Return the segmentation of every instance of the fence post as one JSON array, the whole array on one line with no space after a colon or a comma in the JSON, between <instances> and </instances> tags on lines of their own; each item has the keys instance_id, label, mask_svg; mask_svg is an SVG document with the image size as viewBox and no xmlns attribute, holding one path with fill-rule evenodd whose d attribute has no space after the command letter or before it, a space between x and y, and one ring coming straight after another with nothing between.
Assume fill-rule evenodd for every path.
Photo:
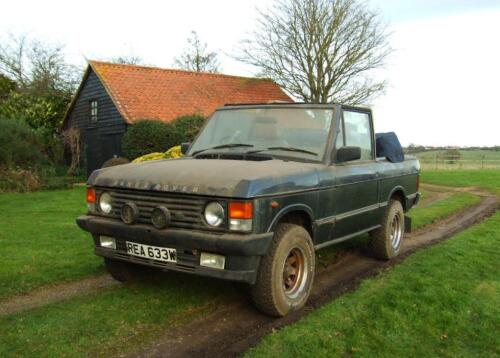
<instances>
[{"instance_id":1,"label":"fence post","mask_svg":"<svg viewBox=\"0 0 500 358\"><path fill-rule=\"evenodd\" d=\"M484 157L485 157L483 154L481 161L481 168L484 169Z\"/></svg>"}]
</instances>

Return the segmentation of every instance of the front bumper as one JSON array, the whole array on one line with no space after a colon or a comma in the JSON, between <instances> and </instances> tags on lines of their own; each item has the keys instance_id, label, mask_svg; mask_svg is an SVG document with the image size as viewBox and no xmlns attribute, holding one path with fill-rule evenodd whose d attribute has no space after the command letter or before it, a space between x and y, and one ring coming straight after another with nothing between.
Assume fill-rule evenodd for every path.
<instances>
[{"instance_id":1,"label":"front bumper","mask_svg":"<svg viewBox=\"0 0 500 358\"><path fill-rule=\"evenodd\" d=\"M139 224L133 225L127 225L116 219L85 215L77 218L77 223L80 228L91 233L96 246L95 253L100 256L169 270L191 273L206 276L254 284L261 256L267 252L273 233L255 234L234 234L214 232L203 232L194 230L174 228L159 230L151 226ZM166 263L128 255L125 246L126 240L149 245L169 247L177 250L178 263ZM220 254L226 256L226 264L223 270L207 268L199 265L199 255L201 251ZM99 239L101 235L115 238L117 245L116 250L99 247Z\"/></svg>"}]
</instances>

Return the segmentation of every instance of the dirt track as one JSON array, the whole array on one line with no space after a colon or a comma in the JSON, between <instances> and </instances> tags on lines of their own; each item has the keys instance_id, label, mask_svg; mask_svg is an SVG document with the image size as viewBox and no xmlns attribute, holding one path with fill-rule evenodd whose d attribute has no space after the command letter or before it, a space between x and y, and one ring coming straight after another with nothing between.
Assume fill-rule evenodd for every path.
<instances>
[{"instance_id":1,"label":"dirt track","mask_svg":"<svg viewBox=\"0 0 500 358\"><path fill-rule=\"evenodd\" d=\"M90 292L99 290L103 288L119 285L119 283L106 274L95 276L72 282L63 283L37 289L27 294L12 297L0 302L0 317L14 314L31 309L67 299L79 295Z\"/></svg>"},{"instance_id":2,"label":"dirt track","mask_svg":"<svg viewBox=\"0 0 500 358\"><path fill-rule=\"evenodd\" d=\"M498 206L498 201L496 197L486 195L478 205L455 214L444 220L428 226L417 232L407 235L400 255L397 259L386 262L373 259L367 253L357 252L349 252L336 262L317 273L312 294L306 306L301 310L279 319L274 319L261 314L255 310L249 302L236 302L232 305L219 309L208 317L191 322L160 337L153 345L129 355L132 357L182 357L186 356L207 357L226 357L237 356L256 344L261 338L276 329L295 322L313 310L346 292L354 290L364 278L374 276L384 269L400 262L415 251L443 240L481 221L495 212Z\"/></svg>"}]
</instances>

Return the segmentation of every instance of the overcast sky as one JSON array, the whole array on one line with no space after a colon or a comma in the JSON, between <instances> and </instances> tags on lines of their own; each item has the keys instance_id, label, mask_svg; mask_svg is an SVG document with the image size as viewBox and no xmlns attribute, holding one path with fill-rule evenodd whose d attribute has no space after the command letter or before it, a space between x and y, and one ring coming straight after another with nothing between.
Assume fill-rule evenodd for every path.
<instances>
[{"instance_id":1,"label":"overcast sky","mask_svg":"<svg viewBox=\"0 0 500 358\"><path fill-rule=\"evenodd\" d=\"M393 0L371 0L369 5L378 8L389 23L392 32L391 45L396 50L383 73L390 83L387 93L373 102L377 131L396 131L404 145L411 143L430 145L500 145L500 116L495 107L500 101L500 1L474 0L423 0L415 1ZM265 9L273 0L245 0L121 1L107 0L78 2L74 1L56 1L19 0L3 2L0 26L0 39L8 33L26 33L34 38L65 44L71 62L83 63L84 58L106 59L122 55L138 55L147 63L163 67L172 67L174 57L184 50L186 38L191 30L196 30L211 50L219 52L223 73L242 75L254 75L258 70L234 61L230 55L236 52L239 41L247 37L254 27L258 8Z\"/></svg>"}]
</instances>

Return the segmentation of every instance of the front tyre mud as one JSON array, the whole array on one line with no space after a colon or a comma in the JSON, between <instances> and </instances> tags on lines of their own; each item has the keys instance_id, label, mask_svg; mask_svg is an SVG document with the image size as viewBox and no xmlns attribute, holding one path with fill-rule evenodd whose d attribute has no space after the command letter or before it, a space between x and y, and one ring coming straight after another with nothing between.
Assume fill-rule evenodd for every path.
<instances>
[{"instance_id":1,"label":"front tyre mud","mask_svg":"<svg viewBox=\"0 0 500 358\"><path fill-rule=\"evenodd\" d=\"M301 309L308 299L314 279L315 265L315 258L314 247L310 235L302 226L289 223L278 224L278 226L268 252L261 260L256 282L251 291L252 298L255 305L260 311L271 316L280 317L292 311Z\"/></svg>"}]
</instances>

